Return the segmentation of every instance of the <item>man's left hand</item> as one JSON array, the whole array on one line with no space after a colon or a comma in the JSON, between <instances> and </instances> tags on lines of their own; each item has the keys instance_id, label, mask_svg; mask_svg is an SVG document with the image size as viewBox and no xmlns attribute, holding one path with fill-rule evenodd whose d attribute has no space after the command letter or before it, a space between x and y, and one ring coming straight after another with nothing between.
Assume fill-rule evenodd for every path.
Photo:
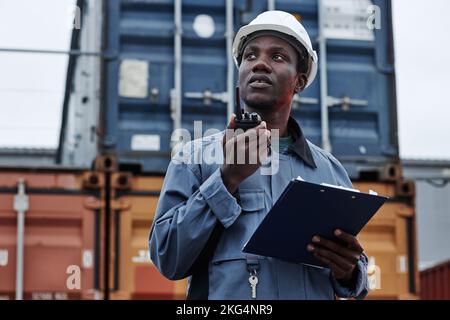
<instances>
[{"instance_id":1,"label":"man's left hand","mask_svg":"<svg viewBox=\"0 0 450 320\"><path fill-rule=\"evenodd\" d=\"M338 239L342 240L344 244L340 244L336 242L317 236L312 237L312 243L307 246L308 251L312 252L315 257L330 268L333 276L337 280L343 282L347 282L351 280L357 264L360 259L363 249L356 238L352 235L344 232L338 229L339 230L335 230L335 234Z\"/></svg>"}]
</instances>

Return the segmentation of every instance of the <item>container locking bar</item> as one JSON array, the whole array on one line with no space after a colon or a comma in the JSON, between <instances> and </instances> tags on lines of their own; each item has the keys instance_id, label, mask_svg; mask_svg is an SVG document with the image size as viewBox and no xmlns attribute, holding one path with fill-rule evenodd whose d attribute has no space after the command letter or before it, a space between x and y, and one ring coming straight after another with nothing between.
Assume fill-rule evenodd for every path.
<instances>
[{"instance_id":1,"label":"container locking bar","mask_svg":"<svg viewBox=\"0 0 450 320\"><path fill-rule=\"evenodd\" d=\"M18 186L18 192L15 196L13 205L14 209L17 213L17 246L16 269L16 300L23 300L23 277L24 255L24 230L25 214L29 209L29 199L25 192L25 179L19 179Z\"/></svg>"}]
</instances>

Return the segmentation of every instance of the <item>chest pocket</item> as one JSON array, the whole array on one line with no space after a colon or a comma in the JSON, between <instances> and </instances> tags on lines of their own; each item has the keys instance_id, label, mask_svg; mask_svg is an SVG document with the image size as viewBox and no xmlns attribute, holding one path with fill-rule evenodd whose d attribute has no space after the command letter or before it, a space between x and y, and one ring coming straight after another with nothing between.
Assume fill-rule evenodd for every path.
<instances>
[{"instance_id":1,"label":"chest pocket","mask_svg":"<svg viewBox=\"0 0 450 320\"><path fill-rule=\"evenodd\" d=\"M242 209L242 213L257 213L262 211L265 207L264 191L261 189L243 189L239 191L239 203Z\"/></svg>"},{"instance_id":2,"label":"chest pocket","mask_svg":"<svg viewBox=\"0 0 450 320\"><path fill-rule=\"evenodd\" d=\"M231 226L224 231L211 263L210 269L209 286L209 299L251 299L251 291L248 283L249 273L247 269L246 253L242 251L245 244L249 239L265 215L266 211L264 189L240 189L238 201L242 209L241 214ZM265 257L260 256L257 260L265 260Z\"/></svg>"},{"instance_id":3,"label":"chest pocket","mask_svg":"<svg viewBox=\"0 0 450 320\"><path fill-rule=\"evenodd\" d=\"M240 216L236 219L234 223L224 231L215 252L213 260L232 259L237 259L245 257L245 255L242 251L245 244L250 238L262 219L264 218L265 208L264 190L260 189L243 189L239 191L238 202L242 209Z\"/></svg>"}]
</instances>

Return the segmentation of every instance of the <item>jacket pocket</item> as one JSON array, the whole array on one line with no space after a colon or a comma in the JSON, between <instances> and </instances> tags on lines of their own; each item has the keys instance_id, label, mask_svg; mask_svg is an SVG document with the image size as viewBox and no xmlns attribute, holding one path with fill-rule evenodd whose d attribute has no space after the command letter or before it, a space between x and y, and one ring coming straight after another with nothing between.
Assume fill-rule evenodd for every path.
<instances>
[{"instance_id":1,"label":"jacket pocket","mask_svg":"<svg viewBox=\"0 0 450 320\"><path fill-rule=\"evenodd\" d=\"M251 289L248 278L249 278L249 272L247 268L247 262L245 253L240 253L236 252L235 254L226 255L222 255L214 257L210 266L209 283L209 299L229 299L238 300L245 299L243 300L251 299ZM262 260L267 258L261 256L257 259ZM260 277L260 283L265 281Z\"/></svg>"},{"instance_id":2,"label":"jacket pocket","mask_svg":"<svg viewBox=\"0 0 450 320\"><path fill-rule=\"evenodd\" d=\"M242 213L250 213L261 212L265 207L265 203L264 190L260 189L243 189L239 191L239 203L242 209Z\"/></svg>"},{"instance_id":3,"label":"jacket pocket","mask_svg":"<svg viewBox=\"0 0 450 320\"><path fill-rule=\"evenodd\" d=\"M306 298L309 300L334 300L334 291L330 277L330 269L326 268L319 268L303 265L304 269L305 278L304 279Z\"/></svg>"},{"instance_id":4,"label":"jacket pocket","mask_svg":"<svg viewBox=\"0 0 450 320\"><path fill-rule=\"evenodd\" d=\"M218 254L213 257L212 262L213 265L220 265L220 264L232 261L239 260L244 260L245 263L246 261L247 254L243 252L233 252L235 253L225 254ZM260 256L252 255L252 259L256 258L259 260L267 259L268 258L264 256ZM247 270L246 267L245 270Z\"/></svg>"},{"instance_id":5,"label":"jacket pocket","mask_svg":"<svg viewBox=\"0 0 450 320\"><path fill-rule=\"evenodd\" d=\"M235 257L242 253L242 250L245 244L250 238L261 221L264 218L265 206L264 190L260 189L243 189L239 191L239 203L242 209L241 213L230 227L227 228L223 233L217 247L215 256L228 257Z\"/></svg>"}]
</instances>

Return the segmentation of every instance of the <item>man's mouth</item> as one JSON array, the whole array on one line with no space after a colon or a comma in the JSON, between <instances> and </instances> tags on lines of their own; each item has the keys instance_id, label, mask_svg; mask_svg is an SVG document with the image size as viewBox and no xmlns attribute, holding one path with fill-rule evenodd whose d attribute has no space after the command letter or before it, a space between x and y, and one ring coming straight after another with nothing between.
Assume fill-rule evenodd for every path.
<instances>
[{"instance_id":1,"label":"man's mouth","mask_svg":"<svg viewBox=\"0 0 450 320\"><path fill-rule=\"evenodd\" d=\"M269 87L272 85L266 82L260 81L255 81L253 82L252 82L248 85L252 88L256 88L260 89Z\"/></svg>"},{"instance_id":2,"label":"man's mouth","mask_svg":"<svg viewBox=\"0 0 450 320\"><path fill-rule=\"evenodd\" d=\"M263 75L255 75L251 77L249 81L249 86L252 88L259 88L257 89L266 88L272 86L272 82L267 76Z\"/></svg>"}]
</instances>

